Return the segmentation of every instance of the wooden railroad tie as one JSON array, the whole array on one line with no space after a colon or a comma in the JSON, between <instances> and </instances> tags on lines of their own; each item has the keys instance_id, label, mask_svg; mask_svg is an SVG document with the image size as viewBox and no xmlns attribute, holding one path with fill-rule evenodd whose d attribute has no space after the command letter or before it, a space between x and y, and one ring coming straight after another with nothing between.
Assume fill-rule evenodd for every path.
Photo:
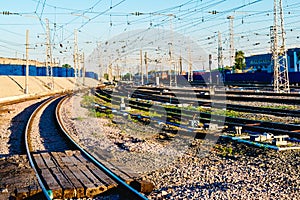
<instances>
[{"instance_id":1,"label":"wooden railroad tie","mask_svg":"<svg viewBox=\"0 0 300 200\"><path fill-rule=\"evenodd\" d=\"M46 188L52 192L54 198L62 199L79 198L92 198L110 189L117 187L117 183L108 176L94 164L86 159L81 153L80 151L68 151L64 152L50 152L34 153L33 155L38 170L42 176L42 180L45 184ZM145 193L150 193L154 187L152 183L145 181L136 181L139 175L131 171L129 168L103 161L103 165L107 167L127 183L139 191ZM41 191L40 189L37 191L21 191L21 186L19 196L27 197L27 194L33 195Z\"/></svg>"},{"instance_id":2,"label":"wooden railroad tie","mask_svg":"<svg viewBox=\"0 0 300 200\"><path fill-rule=\"evenodd\" d=\"M69 151L67 152L37 153L33 154L36 163L44 181L48 189L51 190L54 198L82 198L86 197L91 198L102 193L111 188L116 187L117 184L99 169L92 163L86 160L80 152L76 151L73 152Z\"/></svg>"}]
</instances>

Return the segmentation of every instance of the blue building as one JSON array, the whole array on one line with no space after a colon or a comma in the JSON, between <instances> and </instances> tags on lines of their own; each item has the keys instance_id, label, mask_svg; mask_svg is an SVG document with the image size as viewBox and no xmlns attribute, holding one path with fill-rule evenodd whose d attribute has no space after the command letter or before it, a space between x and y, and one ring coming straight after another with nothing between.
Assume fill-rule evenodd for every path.
<instances>
[{"instance_id":1,"label":"blue building","mask_svg":"<svg viewBox=\"0 0 300 200\"><path fill-rule=\"evenodd\" d=\"M245 58L246 66L246 70L254 72L256 71L259 72L267 72L272 73L273 71L272 54L268 53L269 54L262 54L250 56ZM290 72L299 72L300 70L300 48L293 48L287 50L287 54L288 70Z\"/></svg>"}]
</instances>

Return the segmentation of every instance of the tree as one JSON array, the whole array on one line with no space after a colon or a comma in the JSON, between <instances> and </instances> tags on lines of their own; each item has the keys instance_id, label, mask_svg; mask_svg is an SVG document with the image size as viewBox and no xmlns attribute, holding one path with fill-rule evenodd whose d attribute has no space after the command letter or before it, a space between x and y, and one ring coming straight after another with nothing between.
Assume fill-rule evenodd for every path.
<instances>
[{"instance_id":1,"label":"tree","mask_svg":"<svg viewBox=\"0 0 300 200\"><path fill-rule=\"evenodd\" d=\"M71 68L71 65L69 64L63 64L62 67L65 68Z\"/></svg>"},{"instance_id":2,"label":"tree","mask_svg":"<svg viewBox=\"0 0 300 200\"><path fill-rule=\"evenodd\" d=\"M243 51L237 51L235 55L235 69L243 70L246 66L245 62L245 58L244 53Z\"/></svg>"},{"instance_id":3,"label":"tree","mask_svg":"<svg viewBox=\"0 0 300 200\"><path fill-rule=\"evenodd\" d=\"M130 80L131 74L130 73L126 73L123 77L123 80Z\"/></svg>"},{"instance_id":4,"label":"tree","mask_svg":"<svg viewBox=\"0 0 300 200\"><path fill-rule=\"evenodd\" d=\"M104 75L104 79L108 80L109 78L109 76L106 72Z\"/></svg>"}]
</instances>

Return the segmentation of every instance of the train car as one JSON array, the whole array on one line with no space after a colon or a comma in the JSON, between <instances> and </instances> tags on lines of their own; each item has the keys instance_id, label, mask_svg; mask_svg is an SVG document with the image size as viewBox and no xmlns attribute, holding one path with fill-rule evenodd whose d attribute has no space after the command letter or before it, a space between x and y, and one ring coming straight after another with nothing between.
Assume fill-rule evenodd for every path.
<instances>
[{"instance_id":1,"label":"train car","mask_svg":"<svg viewBox=\"0 0 300 200\"><path fill-rule=\"evenodd\" d=\"M260 71L262 72L242 73L228 73L224 74L224 84L228 85L235 84L272 84L273 82L273 73L271 73L264 71ZM193 81L196 85L197 83L201 84L208 83L209 77L209 72L207 72L201 75L194 75L193 77ZM289 80L290 84L300 84L300 72L289 72ZM219 77L223 75L216 76L219 74L215 73L212 73L212 77L213 83L217 83L218 80L223 82L223 80ZM186 78L187 80L187 76L186 74Z\"/></svg>"}]
</instances>

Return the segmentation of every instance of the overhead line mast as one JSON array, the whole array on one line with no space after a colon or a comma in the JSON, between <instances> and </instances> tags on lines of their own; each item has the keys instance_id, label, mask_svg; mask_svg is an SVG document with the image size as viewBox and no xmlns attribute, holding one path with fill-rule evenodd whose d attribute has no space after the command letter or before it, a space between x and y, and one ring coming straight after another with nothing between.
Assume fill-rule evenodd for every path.
<instances>
[{"instance_id":1,"label":"overhead line mast","mask_svg":"<svg viewBox=\"0 0 300 200\"><path fill-rule=\"evenodd\" d=\"M48 84L52 91L54 88L54 80L53 76L52 61L52 54L50 40L50 34L49 21L46 17L45 22L46 20L46 64L45 62L46 70L46 74L49 80ZM50 64L48 60L48 58L50 60Z\"/></svg>"},{"instance_id":2,"label":"overhead line mast","mask_svg":"<svg viewBox=\"0 0 300 200\"><path fill-rule=\"evenodd\" d=\"M74 61L74 70L75 84L79 83L78 82L79 73L78 72L79 65L78 60L78 44L77 31L75 28L74 33L74 53L73 57Z\"/></svg>"},{"instance_id":3,"label":"overhead line mast","mask_svg":"<svg viewBox=\"0 0 300 200\"><path fill-rule=\"evenodd\" d=\"M234 16L229 16L226 18L230 20L229 24L230 36L230 67L232 67L234 65L235 57L234 40L234 28L233 26Z\"/></svg>"},{"instance_id":4,"label":"overhead line mast","mask_svg":"<svg viewBox=\"0 0 300 200\"><path fill-rule=\"evenodd\" d=\"M274 25L270 28L271 34L271 48L272 56L274 71L274 76L273 87L275 92L280 93L285 93L283 92L289 93L290 91L289 83L288 70L285 39L284 21L283 12L282 0L279 0L279 4L276 4L278 0L274 0ZM279 19L278 16L278 9L280 13ZM282 32L278 33L279 29Z\"/></svg>"}]
</instances>

